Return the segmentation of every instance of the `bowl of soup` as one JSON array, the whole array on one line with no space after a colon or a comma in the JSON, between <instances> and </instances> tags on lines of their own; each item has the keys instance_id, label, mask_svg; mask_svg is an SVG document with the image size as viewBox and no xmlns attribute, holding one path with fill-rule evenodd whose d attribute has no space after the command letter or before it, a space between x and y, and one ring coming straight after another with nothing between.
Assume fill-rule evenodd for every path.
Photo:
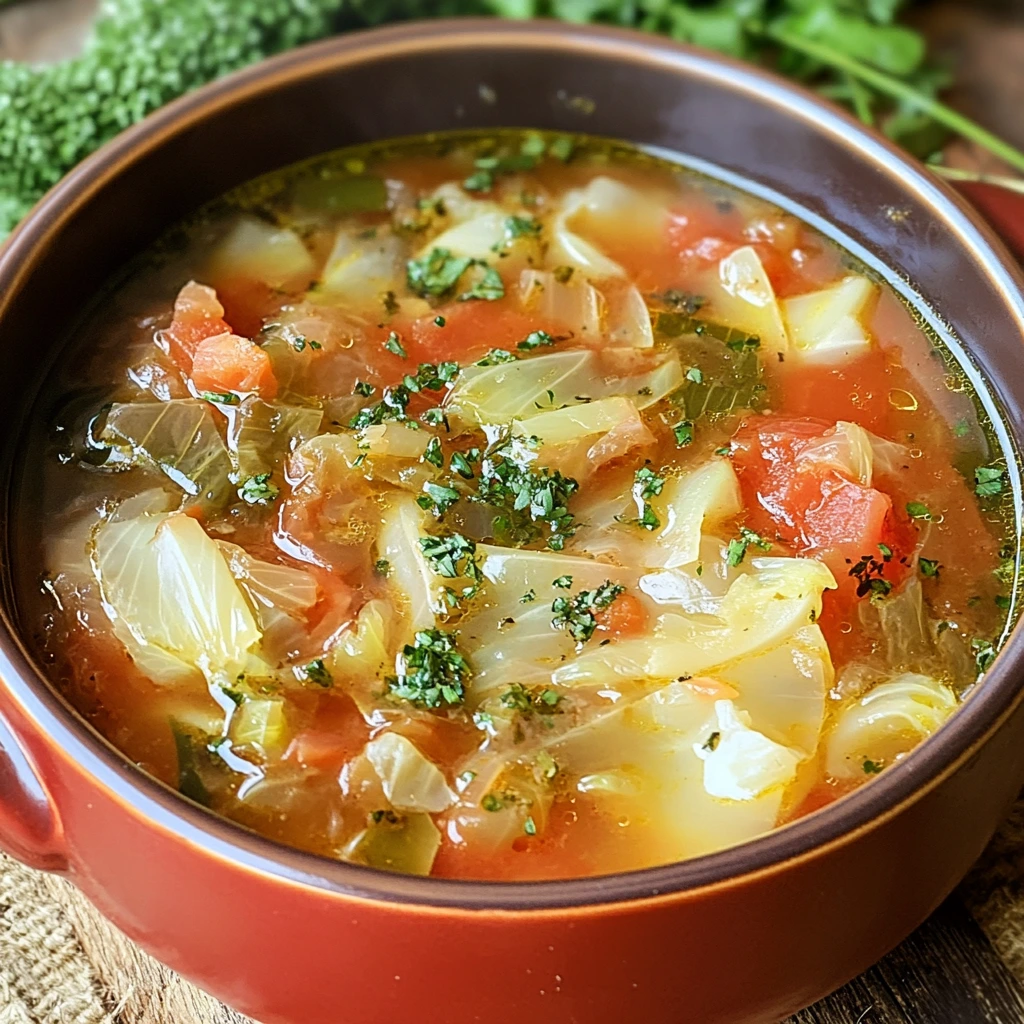
<instances>
[{"instance_id":1,"label":"bowl of soup","mask_svg":"<svg viewBox=\"0 0 1024 1024\"><path fill-rule=\"evenodd\" d=\"M943 187L841 113L765 74L671 44L613 31L461 21L381 30L297 51L199 91L115 140L44 199L0 256L0 341L8 358L4 487L8 496L0 739L10 782L0 794L0 837L17 857L68 874L129 936L221 998L266 1022L519 1019L732 1022L779 1020L862 971L924 919L976 858L1024 777L1017 677L1021 280L987 229Z\"/></svg>"}]
</instances>

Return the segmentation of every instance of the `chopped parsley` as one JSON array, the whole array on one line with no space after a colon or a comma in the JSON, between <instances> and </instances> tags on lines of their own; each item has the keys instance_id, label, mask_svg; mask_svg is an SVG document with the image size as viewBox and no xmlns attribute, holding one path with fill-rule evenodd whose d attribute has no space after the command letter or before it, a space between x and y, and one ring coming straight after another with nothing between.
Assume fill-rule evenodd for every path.
<instances>
[{"instance_id":1,"label":"chopped parsley","mask_svg":"<svg viewBox=\"0 0 1024 1024\"><path fill-rule=\"evenodd\" d=\"M541 224L535 218L513 215L507 218L504 223L504 229L506 241L513 240L522 237L537 237L541 231Z\"/></svg>"},{"instance_id":2,"label":"chopped parsley","mask_svg":"<svg viewBox=\"0 0 1024 1024\"><path fill-rule=\"evenodd\" d=\"M858 580L857 596L862 597L870 595L873 601L887 596L892 590L892 583L883 577L886 559L880 561L869 554L862 556L851 568L848 574Z\"/></svg>"},{"instance_id":3,"label":"chopped parsley","mask_svg":"<svg viewBox=\"0 0 1024 1024\"><path fill-rule=\"evenodd\" d=\"M672 428L677 447L685 447L691 444L694 439L694 425L691 421L683 420ZM721 449L716 453L721 454L728 454L728 449Z\"/></svg>"},{"instance_id":4,"label":"chopped parsley","mask_svg":"<svg viewBox=\"0 0 1024 1024\"><path fill-rule=\"evenodd\" d=\"M727 563L731 566L737 566L742 563L749 547L754 546L764 551L770 551L771 543L749 528L741 526L739 538L730 540L727 549Z\"/></svg>"},{"instance_id":5,"label":"chopped parsley","mask_svg":"<svg viewBox=\"0 0 1024 1024\"><path fill-rule=\"evenodd\" d=\"M566 541L576 530L573 515L567 509L568 502L578 489L578 481L543 467L534 468L518 456L520 441L506 442L484 457L480 468L478 489L472 500L494 507L496 511L492 524L495 538L500 543L515 546L521 546L541 539L547 526L547 546L553 550L562 550Z\"/></svg>"},{"instance_id":6,"label":"chopped parsley","mask_svg":"<svg viewBox=\"0 0 1024 1024\"><path fill-rule=\"evenodd\" d=\"M878 774L883 770L884 764L880 761L874 761L869 759L865 759L862 764L862 769L865 774Z\"/></svg>"},{"instance_id":7,"label":"chopped parsley","mask_svg":"<svg viewBox=\"0 0 1024 1024\"><path fill-rule=\"evenodd\" d=\"M318 658L307 664L303 670L305 678L309 681L319 686L326 688L331 686L333 682L333 678L330 672L326 667L322 658Z\"/></svg>"},{"instance_id":8,"label":"chopped parsley","mask_svg":"<svg viewBox=\"0 0 1024 1024\"><path fill-rule=\"evenodd\" d=\"M438 536L424 536L419 539L419 545L422 553L433 571L439 575L450 579L465 578L469 583L458 592L446 586L444 593L450 607L456 607L462 599L469 599L477 595L484 580L476 556L476 544L459 533Z\"/></svg>"},{"instance_id":9,"label":"chopped parsley","mask_svg":"<svg viewBox=\"0 0 1024 1024\"><path fill-rule=\"evenodd\" d=\"M975 469L975 493L980 497L992 497L1000 494L1003 489L1003 480L1005 471L1002 467L982 466Z\"/></svg>"},{"instance_id":10,"label":"chopped parsley","mask_svg":"<svg viewBox=\"0 0 1024 1024\"><path fill-rule=\"evenodd\" d=\"M572 597L556 597L550 608L554 614L552 625L558 629L565 628L578 645L582 645L591 639L597 627L596 613L607 609L625 589L622 585L607 580L593 591L582 591Z\"/></svg>"},{"instance_id":11,"label":"chopped parsley","mask_svg":"<svg viewBox=\"0 0 1024 1024\"><path fill-rule=\"evenodd\" d=\"M387 316L392 316L399 311L400 306L394 291L388 290L382 295L382 305Z\"/></svg>"},{"instance_id":12,"label":"chopped parsley","mask_svg":"<svg viewBox=\"0 0 1024 1024\"><path fill-rule=\"evenodd\" d=\"M883 543L879 543L878 548L885 562L891 561L893 554L892 549L887 545Z\"/></svg>"},{"instance_id":13,"label":"chopped parsley","mask_svg":"<svg viewBox=\"0 0 1024 1024\"><path fill-rule=\"evenodd\" d=\"M716 730L711 733L706 741L702 744L701 749L707 752L712 752L716 750L719 745L721 737L721 732Z\"/></svg>"},{"instance_id":14,"label":"chopped parsley","mask_svg":"<svg viewBox=\"0 0 1024 1024\"><path fill-rule=\"evenodd\" d=\"M969 421L964 419L956 423L953 429L954 436L958 437L963 437L970 433L971 429L971 425Z\"/></svg>"},{"instance_id":15,"label":"chopped parsley","mask_svg":"<svg viewBox=\"0 0 1024 1024\"><path fill-rule=\"evenodd\" d=\"M402 383L384 389L381 401L356 413L349 422L350 427L358 429L388 421L405 421L407 417L406 410L412 393L427 391L440 392L458 376L459 366L454 362L444 362L437 365L426 363L420 364L415 375L405 375ZM443 421L444 413L438 410L437 422L430 424L436 426ZM428 410L423 414L424 422L430 422L426 414L433 411Z\"/></svg>"},{"instance_id":16,"label":"chopped parsley","mask_svg":"<svg viewBox=\"0 0 1024 1024\"><path fill-rule=\"evenodd\" d=\"M291 345L295 351L300 352L304 350L307 345L307 341L306 337L302 335L299 335L291 339Z\"/></svg>"},{"instance_id":17,"label":"chopped parsley","mask_svg":"<svg viewBox=\"0 0 1024 1024\"><path fill-rule=\"evenodd\" d=\"M520 683L513 683L499 698L502 705L522 715L527 716L535 713L543 715L551 715L559 712L559 705L562 699L561 695L554 689L545 686L527 687Z\"/></svg>"},{"instance_id":18,"label":"chopped parsley","mask_svg":"<svg viewBox=\"0 0 1024 1024\"><path fill-rule=\"evenodd\" d=\"M575 271L575 267L563 265L555 268L553 272L553 276L558 283L567 284L573 276Z\"/></svg>"},{"instance_id":19,"label":"chopped parsley","mask_svg":"<svg viewBox=\"0 0 1024 1024\"><path fill-rule=\"evenodd\" d=\"M395 331L391 331L383 347L388 351L404 359L407 358L407 353L401 341L400 337Z\"/></svg>"},{"instance_id":20,"label":"chopped parsley","mask_svg":"<svg viewBox=\"0 0 1024 1024\"><path fill-rule=\"evenodd\" d=\"M505 808L505 802L497 796L491 793L486 793L481 801L481 806L485 811L492 812L499 812Z\"/></svg>"},{"instance_id":21,"label":"chopped parsley","mask_svg":"<svg viewBox=\"0 0 1024 1024\"><path fill-rule=\"evenodd\" d=\"M230 392L224 392L200 391L199 398L212 403L232 406L240 404L240 400L239 396Z\"/></svg>"},{"instance_id":22,"label":"chopped parsley","mask_svg":"<svg viewBox=\"0 0 1024 1024\"><path fill-rule=\"evenodd\" d=\"M636 471L632 492L640 513L636 523L647 530L653 530L660 526L660 522L649 501L661 493L665 483L665 478L658 475L646 464Z\"/></svg>"},{"instance_id":23,"label":"chopped parsley","mask_svg":"<svg viewBox=\"0 0 1024 1024\"><path fill-rule=\"evenodd\" d=\"M464 453L456 451L451 454L450 465L452 470L465 479L472 479L474 475L470 459Z\"/></svg>"},{"instance_id":24,"label":"chopped parsley","mask_svg":"<svg viewBox=\"0 0 1024 1024\"><path fill-rule=\"evenodd\" d=\"M573 577L570 575L562 575L552 581L552 586L561 589L571 589L573 581Z\"/></svg>"},{"instance_id":25,"label":"chopped parsley","mask_svg":"<svg viewBox=\"0 0 1024 1024\"><path fill-rule=\"evenodd\" d=\"M494 174L489 170L484 169L473 171L463 182L463 188L469 191L477 191L484 192L489 191L493 188L494 180Z\"/></svg>"},{"instance_id":26,"label":"chopped parsley","mask_svg":"<svg viewBox=\"0 0 1024 1024\"><path fill-rule=\"evenodd\" d=\"M704 381L703 373L700 368L694 366L688 369L684 378L697 384L702 384Z\"/></svg>"},{"instance_id":27,"label":"chopped parsley","mask_svg":"<svg viewBox=\"0 0 1024 1024\"><path fill-rule=\"evenodd\" d=\"M241 500L250 505L269 505L278 497L279 488L270 482L271 472L265 472L247 478L238 489L237 493Z\"/></svg>"},{"instance_id":28,"label":"chopped parsley","mask_svg":"<svg viewBox=\"0 0 1024 1024\"><path fill-rule=\"evenodd\" d=\"M426 462L438 468L444 468L444 454L442 449L440 437L435 435L429 441L421 457L422 461Z\"/></svg>"},{"instance_id":29,"label":"chopped parsley","mask_svg":"<svg viewBox=\"0 0 1024 1024\"><path fill-rule=\"evenodd\" d=\"M353 393L365 397L372 397L376 390L374 386L366 382L357 379L353 388Z\"/></svg>"},{"instance_id":30,"label":"chopped parsley","mask_svg":"<svg viewBox=\"0 0 1024 1024\"><path fill-rule=\"evenodd\" d=\"M920 557L919 560L919 567L922 575L926 577L939 577L940 565L938 561Z\"/></svg>"},{"instance_id":31,"label":"chopped parsley","mask_svg":"<svg viewBox=\"0 0 1024 1024\"><path fill-rule=\"evenodd\" d=\"M461 705L465 696L465 685L472 675L469 663L457 648L457 634L434 628L415 632L413 645L405 645L399 657L399 673L386 679L390 692L396 697L426 708Z\"/></svg>"},{"instance_id":32,"label":"chopped parsley","mask_svg":"<svg viewBox=\"0 0 1024 1024\"><path fill-rule=\"evenodd\" d=\"M1016 560L1012 557L1004 557L999 566L992 572L1002 583L1007 584L1011 583L1014 579L1016 571Z\"/></svg>"},{"instance_id":33,"label":"chopped parsley","mask_svg":"<svg viewBox=\"0 0 1024 1024\"><path fill-rule=\"evenodd\" d=\"M525 820L523 825L524 833L529 836L535 836L537 832L537 828L532 816L528 816Z\"/></svg>"},{"instance_id":34,"label":"chopped parsley","mask_svg":"<svg viewBox=\"0 0 1024 1024\"><path fill-rule=\"evenodd\" d=\"M546 331L540 330L532 332L523 340L516 345L518 349L524 351L529 351L541 347L548 347L552 346L561 339L554 337Z\"/></svg>"},{"instance_id":35,"label":"chopped parsley","mask_svg":"<svg viewBox=\"0 0 1024 1024\"><path fill-rule=\"evenodd\" d=\"M503 282L497 270L481 260L473 260L472 265L484 268L482 276L466 291L458 296L458 301L482 300L493 301L503 298L505 294Z\"/></svg>"},{"instance_id":36,"label":"chopped parsley","mask_svg":"<svg viewBox=\"0 0 1024 1024\"><path fill-rule=\"evenodd\" d=\"M560 136L551 142L547 151L549 156L564 163L568 162L572 157L575 147L573 140L567 136Z\"/></svg>"},{"instance_id":37,"label":"chopped parsley","mask_svg":"<svg viewBox=\"0 0 1024 1024\"><path fill-rule=\"evenodd\" d=\"M520 599L520 603L531 603L536 600L536 591L532 588L524 593Z\"/></svg>"},{"instance_id":38,"label":"chopped parsley","mask_svg":"<svg viewBox=\"0 0 1024 1024\"><path fill-rule=\"evenodd\" d=\"M485 367L504 364L516 360L517 356L509 351L501 349L491 349L488 354L478 361L475 365Z\"/></svg>"},{"instance_id":39,"label":"chopped parsley","mask_svg":"<svg viewBox=\"0 0 1024 1024\"><path fill-rule=\"evenodd\" d=\"M911 501L906 504L906 510L908 514L912 519L919 520L930 521L932 517L931 513L928 507L919 501Z\"/></svg>"},{"instance_id":40,"label":"chopped parsley","mask_svg":"<svg viewBox=\"0 0 1024 1024\"><path fill-rule=\"evenodd\" d=\"M733 351L739 353L756 350L760 348L760 339L756 336L744 336L733 338L725 342L726 346Z\"/></svg>"},{"instance_id":41,"label":"chopped parsley","mask_svg":"<svg viewBox=\"0 0 1024 1024\"><path fill-rule=\"evenodd\" d=\"M439 315L434 318L434 323L437 327L442 328L446 326L446 319L443 315Z\"/></svg>"},{"instance_id":42,"label":"chopped parsley","mask_svg":"<svg viewBox=\"0 0 1024 1024\"><path fill-rule=\"evenodd\" d=\"M425 256L419 259L412 259L407 262L407 282L410 289L416 294L422 297L441 297L453 291L458 281L473 261L468 257L456 257L448 249L435 247Z\"/></svg>"},{"instance_id":43,"label":"chopped parsley","mask_svg":"<svg viewBox=\"0 0 1024 1024\"><path fill-rule=\"evenodd\" d=\"M389 560L382 558L375 560L374 567L374 571L378 574L385 577L389 576L391 571L391 565Z\"/></svg>"},{"instance_id":44,"label":"chopped parsley","mask_svg":"<svg viewBox=\"0 0 1024 1024\"><path fill-rule=\"evenodd\" d=\"M452 487L431 481L426 481L423 486L424 493L416 498L417 504L423 509L432 513L437 519L441 519L447 511L460 497L459 492Z\"/></svg>"},{"instance_id":45,"label":"chopped parsley","mask_svg":"<svg viewBox=\"0 0 1024 1024\"><path fill-rule=\"evenodd\" d=\"M979 672L985 672L990 668L996 657L996 650L994 644L989 640L981 638L974 638L971 643L971 648L974 653L976 666Z\"/></svg>"}]
</instances>

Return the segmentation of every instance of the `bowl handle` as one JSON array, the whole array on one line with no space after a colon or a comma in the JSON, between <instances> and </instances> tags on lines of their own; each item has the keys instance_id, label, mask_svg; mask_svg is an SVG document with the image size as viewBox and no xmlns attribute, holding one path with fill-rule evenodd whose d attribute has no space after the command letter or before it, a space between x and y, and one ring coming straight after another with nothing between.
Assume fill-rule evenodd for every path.
<instances>
[{"instance_id":1,"label":"bowl handle","mask_svg":"<svg viewBox=\"0 0 1024 1024\"><path fill-rule=\"evenodd\" d=\"M1 714L0 716L0 849L31 867L44 870L61 871L68 867L62 831L52 802L25 752Z\"/></svg>"}]
</instances>

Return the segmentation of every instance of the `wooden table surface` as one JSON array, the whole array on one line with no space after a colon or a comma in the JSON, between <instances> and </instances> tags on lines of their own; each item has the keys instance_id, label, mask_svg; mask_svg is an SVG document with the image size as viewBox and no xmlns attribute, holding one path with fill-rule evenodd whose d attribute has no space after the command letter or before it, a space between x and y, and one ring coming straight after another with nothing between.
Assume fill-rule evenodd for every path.
<instances>
[{"instance_id":1,"label":"wooden table surface","mask_svg":"<svg viewBox=\"0 0 1024 1024\"><path fill-rule=\"evenodd\" d=\"M951 897L914 935L872 969L836 993L792 1018L788 1024L1024 1024L1024 996L1020 985L958 896ZM975 3L968 0L923 4L913 18L956 68L958 84L952 98L956 104L1016 144L1024 148L1024 3ZM108 924L70 884L60 878L37 876L40 898L59 898L107 996L115 1024L246 1024L247 1019L216 1002L146 955ZM84 35L98 0L33 0L0 13L0 56L46 61L73 51ZM1003 169L990 157L958 142L946 156L954 165L998 172ZM0 1003L0 1024L9 1019ZM1014 964L1024 964L1024 948Z\"/></svg>"}]
</instances>

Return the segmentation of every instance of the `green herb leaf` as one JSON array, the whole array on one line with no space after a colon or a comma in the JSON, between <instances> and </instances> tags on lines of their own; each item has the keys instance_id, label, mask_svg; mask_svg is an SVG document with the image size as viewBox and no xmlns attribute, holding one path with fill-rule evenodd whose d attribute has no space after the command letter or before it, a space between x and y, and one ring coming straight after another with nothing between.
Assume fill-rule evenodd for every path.
<instances>
[{"instance_id":1,"label":"green herb leaf","mask_svg":"<svg viewBox=\"0 0 1024 1024\"><path fill-rule=\"evenodd\" d=\"M975 493L980 497L991 497L1002 493L1005 471L1003 467L989 466L980 466L975 471Z\"/></svg>"},{"instance_id":2,"label":"green herb leaf","mask_svg":"<svg viewBox=\"0 0 1024 1024\"><path fill-rule=\"evenodd\" d=\"M926 577L939 577L940 566L938 561L920 557L919 560L919 567L922 575Z\"/></svg>"},{"instance_id":3,"label":"green herb leaf","mask_svg":"<svg viewBox=\"0 0 1024 1024\"><path fill-rule=\"evenodd\" d=\"M927 506L920 502L916 501L911 501L906 504L906 510L912 519L919 520L930 521L932 517L931 513Z\"/></svg>"},{"instance_id":4,"label":"green herb leaf","mask_svg":"<svg viewBox=\"0 0 1024 1024\"><path fill-rule=\"evenodd\" d=\"M427 708L461 705L465 696L465 685L472 676L470 665L457 646L457 633L451 633L438 629L429 629L416 632L413 645L405 645L399 659L399 670L396 676L388 677L385 681L393 696Z\"/></svg>"},{"instance_id":5,"label":"green herb leaf","mask_svg":"<svg viewBox=\"0 0 1024 1024\"><path fill-rule=\"evenodd\" d=\"M727 563L731 566L738 566L743 561L748 549L752 545L765 551L770 551L771 543L743 525L740 529L740 538L730 540L727 549Z\"/></svg>"},{"instance_id":6,"label":"green herb leaf","mask_svg":"<svg viewBox=\"0 0 1024 1024\"><path fill-rule=\"evenodd\" d=\"M453 291L462 275L474 261L467 257L456 257L446 248L433 248L429 254L419 259L409 260L407 264L407 282L410 290L422 297L441 297Z\"/></svg>"},{"instance_id":7,"label":"green herb leaf","mask_svg":"<svg viewBox=\"0 0 1024 1024\"><path fill-rule=\"evenodd\" d=\"M326 667L322 658L318 658L313 660L305 666L304 671L305 678L309 681L319 686L327 688L331 686L333 682L333 678L330 672Z\"/></svg>"},{"instance_id":8,"label":"green herb leaf","mask_svg":"<svg viewBox=\"0 0 1024 1024\"><path fill-rule=\"evenodd\" d=\"M270 482L271 476L270 471L247 478L238 489L238 496L248 505L268 505L274 502L279 494L279 488Z\"/></svg>"},{"instance_id":9,"label":"green herb leaf","mask_svg":"<svg viewBox=\"0 0 1024 1024\"><path fill-rule=\"evenodd\" d=\"M608 608L612 603L626 589L621 585L607 580L593 591L583 591L572 597L558 597L553 601L551 609L554 614L552 625L556 628L564 628L579 646L591 639L597 627L596 613Z\"/></svg>"},{"instance_id":10,"label":"green herb leaf","mask_svg":"<svg viewBox=\"0 0 1024 1024\"><path fill-rule=\"evenodd\" d=\"M384 343L384 348L388 351L404 359L407 358L407 353L402 343L399 335L395 332L391 331L387 339Z\"/></svg>"}]
</instances>

